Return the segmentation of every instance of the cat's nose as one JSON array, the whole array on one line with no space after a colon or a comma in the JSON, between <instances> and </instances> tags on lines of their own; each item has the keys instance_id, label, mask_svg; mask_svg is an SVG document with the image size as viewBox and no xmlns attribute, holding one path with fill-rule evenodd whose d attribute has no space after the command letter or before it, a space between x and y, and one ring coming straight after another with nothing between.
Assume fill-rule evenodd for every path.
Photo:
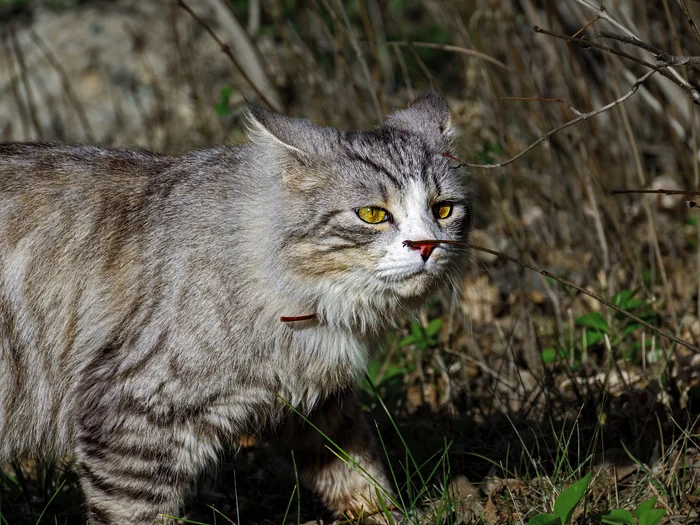
<instances>
[{"instance_id":1,"label":"cat's nose","mask_svg":"<svg viewBox=\"0 0 700 525\"><path fill-rule=\"evenodd\" d=\"M427 261L429 258L436 245L426 244L419 244L411 247L412 249L417 250L419 249L421 254L422 261Z\"/></svg>"}]
</instances>

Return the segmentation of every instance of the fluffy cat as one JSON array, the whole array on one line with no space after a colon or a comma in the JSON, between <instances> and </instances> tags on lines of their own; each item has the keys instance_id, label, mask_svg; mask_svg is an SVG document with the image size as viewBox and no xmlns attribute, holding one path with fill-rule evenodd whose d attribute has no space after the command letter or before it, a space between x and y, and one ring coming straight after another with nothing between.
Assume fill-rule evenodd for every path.
<instances>
[{"instance_id":1,"label":"fluffy cat","mask_svg":"<svg viewBox=\"0 0 700 525\"><path fill-rule=\"evenodd\" d=\"M343 132L250 107L250 144L199 150L175 157L147 152L52 144L0 143L0 464L22 455L48 457L74 452L91 525L151 524L179 511L183 494L200 471L244 434L269 438L280 448L293 447L302 478L334 512L368 513L376 509L375 487L325 448L324 438L280 400L285 399L344 449L385 489L389 484L354 392L355 381L365 370L369 343L381 328L459 273L463 250L451 245L405 247L405 239L466 240L470 224L466 189L444 155L450 148L450 114L445 100L432 91L369 132ZM313 319L281 323L282 315L314 315Z\"/></svg>"}]
</instances>

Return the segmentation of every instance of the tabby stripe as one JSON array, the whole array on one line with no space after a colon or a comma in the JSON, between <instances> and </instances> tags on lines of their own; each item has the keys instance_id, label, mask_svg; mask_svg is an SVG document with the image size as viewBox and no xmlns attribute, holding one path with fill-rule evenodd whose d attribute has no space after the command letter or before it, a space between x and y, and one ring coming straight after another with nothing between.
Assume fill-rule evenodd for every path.
<instances>
[{"instance_id":1,"label":"tabby stripe","mask_svg":"<svg viewBox=\"0 0 700 525\"><path fill-rule=\"evenodd\" d=\"M363 163L369 166L374 170L381 173L385 176L399 189L403 189L404 185L402 181L401 181L387 169L371 159L354 152L347 152L350 159Z\"/></svg>"},{"instance_id":2,"label":"tabby stripe","mask_svg":"<svg viewBox=\"0 0 700 525\"><path fill-rule=\"evenodd\" d=\"M111 480L105 479L91 470L90 468L83 464L81 467L81 471L84 477L88 480L92 487L104 493L114 496L121 496L136 501L145 501L155 505L164 503L170 498L170 494L165 494L154 492L145 486L138 489L120 484L115 480Z\"/></svg>"},{"instance_id":3,"label":"tabby stripe","mask_svg":"<svg viewBox=\"0 0 700 525\"><path fill-rule=\"evenodd\" d=\"M158 449L142 447L138 447L108 442L92 436L81 436L81 448L88 457L94 457L108 462L110 458L119 457L132 458L147 461L166 461L173 457L169 449Z\"/></svg>"},{"instance_id":4,"label":"tabby stripe","mask_svg":"<svg viewBox=\"0 0 700 525\"><path fill-rule=\"evenodd\" d=\"M150 349L137 362L130 366L122 372L120 379L123 380L137 374L145 368L149 362L153 360L153 358L162 353L168 334L167 330L159 333L156 341Z\"/></svg>"},{"instance_id":5,"label":"tabby stripe","mask_svg":"<svg viewBox=\"0 0 700 525\"><path fill-rule=\"evenodd\" d=\"M88 511L89 517L89 525L108 525L112 522L111 517L107 510L99 507L94 504L90 506Z\"/></svg>"}]
</instances>

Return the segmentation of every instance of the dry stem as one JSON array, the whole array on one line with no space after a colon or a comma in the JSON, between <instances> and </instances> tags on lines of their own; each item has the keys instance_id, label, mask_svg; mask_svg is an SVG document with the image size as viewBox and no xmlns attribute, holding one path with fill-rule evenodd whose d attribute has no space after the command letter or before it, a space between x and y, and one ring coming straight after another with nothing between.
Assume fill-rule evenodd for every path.
<instances>
[{"instance_id":1,"label":"dry stem","mask_svg":"<svg viewBox=\"0 0 700 525\"><path fill-rule=\"evenodd\" d=\"M529 146L508 160L500 163L490 164L482 164L469 162L460 160L447 154L444 155L460 163L455 169L462 167L489 169L500 168L505 166L513 162L521 157L538 145L548 139L554 134L582 121L604 112L620 104L633 95L637 90L640 85L656 72L656 68L646 73L635 82L627 93L606 105L593 111L582 114L576 118L563 124L543 135Z\"/></svg>"}]
</instances>

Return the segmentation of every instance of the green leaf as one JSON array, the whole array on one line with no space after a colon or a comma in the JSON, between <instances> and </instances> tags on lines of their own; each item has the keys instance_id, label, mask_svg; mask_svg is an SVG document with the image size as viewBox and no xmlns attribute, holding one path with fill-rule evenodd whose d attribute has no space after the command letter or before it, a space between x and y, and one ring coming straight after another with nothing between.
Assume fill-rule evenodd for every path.
<instances>
[{"instance_id":1,"label":"green leaf","mask_svg":"<svg viewBox=\"0 0 700 525\"><path fill-rule=\"evenodd\" d=\"M634 511L634 513L638 520L641 520L643 515L653 508L659 496L655 496L648 499L638 505Z\"/></svg>"},{"instance_id":2,"label":"green leaf","mask_svg":"<svg viewBox=\"0 0 700 525\"><path fill-rule=\"evenodd\" d=\"M624 339L626 337L630 334L639 329L643 327L644 326L638 323L631 323L625 327L620 335L620 340Z\"/></svg>"},{"instance_id":3,"label":"green leaf","mask_svg":"<svg viewBox=\"0 0 700 525\"><path fill-rule=\"evenodd\" d=\"M640 525L656 525L664 517L666 513L665 509L657 509L653 508L659 496L655 496L639 504L635 510L634 513L637 518Z\"/></svg>"},{"instance_id":4,"label":"green leaf","mask_svg":"<svg viewBox=\"0 0 700 525\"><path fill-rule=\"evenodd\" d=\"M425 330L425 332L429 337L437 334L439 331L443 323L443 318L436 318L429 322L428 326Z\"/></svg>"},{"instance_id":5,"label":"green leaf","mask_svg":"<svg viewBox=\"0 0 700 525\"><path fill-rule=\"evenodd\" d=\"M591 346L599 341L604 338L604 334L598 331L586 330L586 347ZM582 337L582 345L583 343L583 335Z\"/></svg>"},{"instance_id":6,"label":"green leaf","mask_svg":"<svg viewBox=\"0 0 700 525\"><path fill-rule=\"evenodd\" d=\"M600 312L589 312L579 317L575 320L575 324L579 326L587 327L608 334L609 330L607 322L603 316Z\"/></svg>"},{"instance_id":7,"label":"green leaf","mask_svg":"<svg viewBox=\"0 0 700 525\"><path fill-rule=\"evenodd\" d=\"M605 514L601 515L602 522L614 525L621 524L630 525L634 525L634 518L631 512L623 509L612 509Z\"/></svg>"},{"instance_id":8,"label":"green leaf","mask_svg":"<svg viewBox=\"0 0 700 525\"><path fill-rule=\"evenodd\" d=\"M553 516L552 514L537 514L528 521L528 525L561 525L561 520L557 517Z\"/></svg>"},{"instance_id":9,"label":"green leaf","mask_svg":"<svg viewBox=\"0 0 700 525\"><path fill-rule=\"evenodd\" d=\"M665 509L649 509L639 520L639 525L655 525L662 519L663 519L666 513Z\"/></svg>"},{"instance_id":10,"label":"green leaf","mask_svg":"<svg viewBox=\"0 0 700 525\"><path fill-rule=\"evenodd\" d=\"M425 340L425 336L424 331L419 321L414 321L411 325L411 332L415 338L416 342Z\"/></svg>"},{"instance_id":11,"label":"green leaf","mask_svg":"<svg viewBox=\"0 0 700 525\"><path fill-rule=\"evenodd\" d=\"M611 302L617 306L623 309L627 309L627 304L630 299L632 299L634 292L630 290L621 290L619 293L615 294L611 300Z\"/></svg>"},{"instance_id":12,"label":"green leaf","mask_svg":"<svg viewBox=\"0 0 700 525\"><path fill-rule=\"evenodd\" d=\"M410 345L415 343L417 338L413 335L409 335L401 340L399 343L399 347L403 348Z\"/></svg>"},{"instance_id":13,"label":"green leaf","mask_svg":"<svg viewBox=\"0 0 700 525\"><path fill-rule=\"evenodd\" d=\"M541 359L543 363L547 364L555 362L557 358L557 353L554 348L550 347L542 349L541 355Z\"/></svg>"},{"instance_id":14,"label":"green leaf","mask_svg":"<svg viewBox=\"0 0 700 525\"><path fill-rule=\"evenodd\" d=\"M561 492L557 498L554 505L554 514L561 519L564 524L568 525L574 510L582 499L586 491L592 475L590 471L584 478L573 484Z\"/></svg>"},{"instance_id":15,"label":"green leaf","mask_svg":"<svg viewBox=\"0 0 700 525\"><path fill-rule=\"evenodd\" d=\"M641 299L635 298L631 298L624 306L620 306L625 310L630 311L643 307L647 307L649 306L647 302Z\"/></svg>"}]
</instances>

